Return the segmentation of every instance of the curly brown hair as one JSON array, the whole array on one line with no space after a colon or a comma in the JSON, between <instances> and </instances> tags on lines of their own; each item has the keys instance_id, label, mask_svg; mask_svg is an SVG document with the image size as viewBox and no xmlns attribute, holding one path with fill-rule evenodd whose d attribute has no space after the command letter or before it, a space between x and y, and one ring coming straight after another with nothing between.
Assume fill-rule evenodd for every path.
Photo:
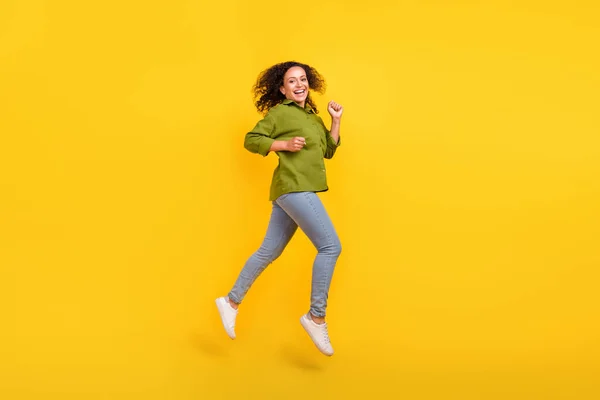
<instances>
[{"instance_id":1,"label":"curly brown hair","mask_svg":"<svg viewBox=\"0 0 600 400\"><path fill-rule=\"evenodd\" d=\"M286 97L281 93L280 88L283 84L284 75L291 67L302 67L306 73L309 85L309 93L306 99L306 104L310 105L317 114L318 112L317 108L310 96L310 91L314 91L323 94L326 89L326 84L325 80L316 69L306 64L293 61L279 63L274 65L260 73L252 89L254 99L254 103L259 113L265 114L270 108L282 102Z\"/></svg>"}]
</instances>

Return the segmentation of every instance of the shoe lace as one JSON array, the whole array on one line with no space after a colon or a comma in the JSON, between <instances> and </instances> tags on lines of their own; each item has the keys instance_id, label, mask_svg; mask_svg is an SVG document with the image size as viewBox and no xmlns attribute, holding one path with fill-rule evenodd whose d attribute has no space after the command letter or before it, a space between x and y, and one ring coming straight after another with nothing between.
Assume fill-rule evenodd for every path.
<instances>
[{"instance_id":1,"label":"shoe lace","mask_svg":"<svg viewBox=\"0 0 600 400\"><path fill-rule=\"evenodd\" d=\"M324 342L326 344L330 344L330 339L328 333L328 328L326 324L323 324L322 328L321 328L323 336Z\"/></svg>"}]
</instances>

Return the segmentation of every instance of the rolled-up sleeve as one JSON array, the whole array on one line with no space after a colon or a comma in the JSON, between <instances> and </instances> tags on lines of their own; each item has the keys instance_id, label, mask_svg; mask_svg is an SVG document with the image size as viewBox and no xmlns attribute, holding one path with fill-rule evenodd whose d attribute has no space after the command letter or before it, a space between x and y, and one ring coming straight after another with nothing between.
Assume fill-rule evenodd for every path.
<instances>
[{"instance_id":1,"label":"rolled-up sleeve","mask_svg":"<svg viewBox=\"0 0 600 400\"><path fill-rule=\"evenodd\" d=\"M331 159L334 155L338 147L341 146L341 135L338 139L338 142L336 143L328 130L326 130L327 146L324 157L327 159Z\"/></svg>"},{"instance_id":2,"label":"rolled-up sleeve","mask_svg":"<svg viewBox=\"0 0 600 400\"><path fill-rule=\"evenodd\" d=\"M275 119L271 111L269 111L262 120L259 121L252 130L245 135L244 146L250 152L259 154L263 156L267 156L273 143L276 140L271 137L275 131Z\"/></svg>"}]
</instances>

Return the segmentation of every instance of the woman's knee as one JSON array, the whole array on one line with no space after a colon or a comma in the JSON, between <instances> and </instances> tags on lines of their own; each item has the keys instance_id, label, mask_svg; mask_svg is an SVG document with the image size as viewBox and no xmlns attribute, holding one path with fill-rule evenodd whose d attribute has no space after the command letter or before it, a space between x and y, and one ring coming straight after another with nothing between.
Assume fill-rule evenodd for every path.
<instances>
[{"instance_id":1,"label":"woman's knee","mask_svg":"<svg viewBox=\"0 0 600 400\"><path fill-rule=\"evenodd\" d=\"M318 252L322 253L337 257L341 254L342 248L341 243L338 238L318 248Z\"/></svg>"},{"instance_id":2,"label":"woman's knee","mask_svg":"<svg viewBox=\"0 0 600 400\"><path fill-rule=\"evenodd\" d=\"M338 238L334 246L334 252L336 256L340 256L340 255L342 251L342 247L341 243Z\"/></svg>"}]
</instances>

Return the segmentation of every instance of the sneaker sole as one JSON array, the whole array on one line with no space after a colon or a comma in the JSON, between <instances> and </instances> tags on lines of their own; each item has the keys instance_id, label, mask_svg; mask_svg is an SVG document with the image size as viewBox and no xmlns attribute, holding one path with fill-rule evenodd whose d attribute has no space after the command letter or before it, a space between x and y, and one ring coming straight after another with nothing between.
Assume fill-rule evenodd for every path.
<instances>
[{"instance_id":1,"label":"sneaker sole","mask_svg":"<svg viewBox=\"0 0 600 400\"><path fill-rule=\"evenodd\" d=\"M308 321L306 321L304 316L300 317L300 322L302 326L311 339L311 340L317 349L323 354L329 357L333 356L333 352L329 353L320 348L317 344L317 343L311 334L310 330L307 325Z\"/></svg>"},{"instance_id":2,"label":"sneaker sole","mask_svg":"<svg viewBox=\"0 0 600 400\"><path fill-rule=\"evenodd\" d=\"M220 299L216 299L215 302L218 309L219 313L222 323L223 327L225 330L227 334L232 340L236 337L234 333L233 335L227 330L224 317L224 308L223 310L224 305L221 304Z\"/></svg>"}]
</instances>

